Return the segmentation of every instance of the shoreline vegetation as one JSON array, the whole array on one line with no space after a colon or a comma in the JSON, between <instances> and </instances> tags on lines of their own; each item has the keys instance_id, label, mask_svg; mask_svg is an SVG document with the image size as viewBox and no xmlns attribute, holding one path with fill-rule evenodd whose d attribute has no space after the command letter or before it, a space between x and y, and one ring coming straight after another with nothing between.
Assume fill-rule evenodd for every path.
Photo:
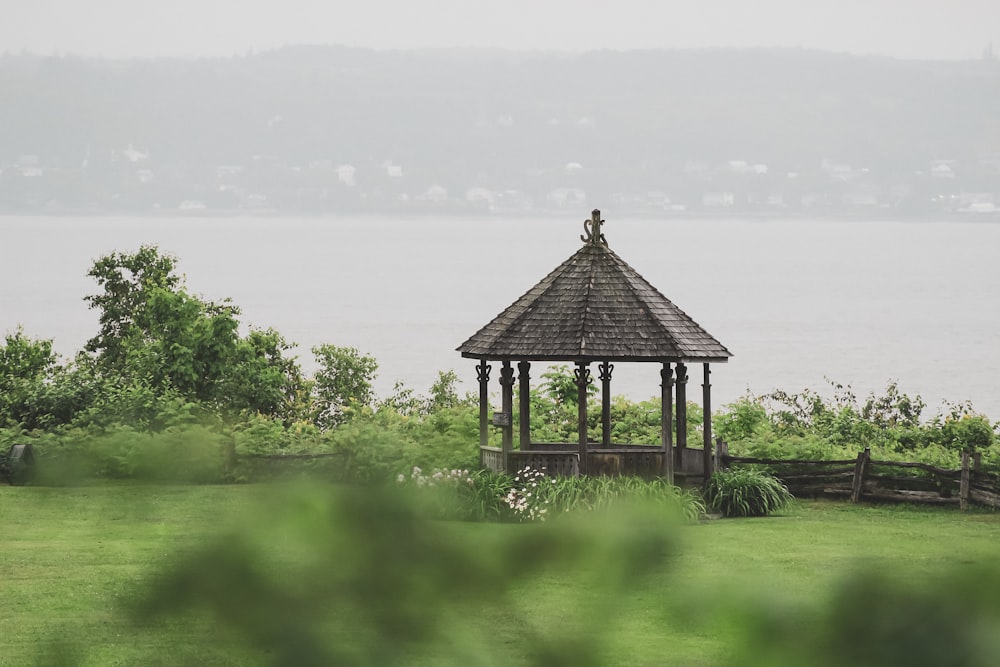
<instances>
[{"instance_id":1,"label":"shoreline vegetation","mask_svg":"<svg viewBox=\"0 0 1000 667\"><path fill-rule=\"evenodd\" d=\"M227 300L213 303L191 293L176 270L176 258L144 245L137 251L112 253L95 261L90 273L99 289L84 300L99 314L99 331L73 359L63 360L53 350L52 341L34 339L18 328L0 343L0 447L31 443L37 451L40 469L50 483L91 478L179 479L202 482L247 481L269 472L231 464L243 455L333 455L344 464L332 476L343 481L388 482L413 469L471 470L479 466L478 398L458 392L458 374L446 370L423 395L399 382L387 396L377 396L373 384L379 361L354 348L323 344L312 347L317 371L306 374L279 331L240 328L239 307ZM713 412L713 434L728 441L732 456L828 460L852 459L867 448L875 460L918 462L941 468L957 469L963 451L980 457L984 472L1000 472L997 425L968 402L943 403L936 414L925 415L925 402L890 382L883 391L860 399L848 385L744 397ZM532 438L538 442L575 442L578 436L577 393L570 368L557 366L544 372L530 394ZM612 400L613 440L622 444L657 444L660 437L660 402L655 400L634 401L620 396ZM688 442L701 442L701 406L688 404ZM588 410L590 438L600 441L599 408ZM488 441L498 445L500 432L494 431Z\"/></svg>"}]
</instances>

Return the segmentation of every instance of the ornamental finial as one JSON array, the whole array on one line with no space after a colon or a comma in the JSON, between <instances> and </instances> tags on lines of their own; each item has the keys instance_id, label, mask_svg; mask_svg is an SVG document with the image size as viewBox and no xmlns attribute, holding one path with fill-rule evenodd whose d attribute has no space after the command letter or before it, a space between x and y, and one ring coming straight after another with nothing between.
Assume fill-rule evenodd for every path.
<instances>
[{"instance_id":1,"label":"ornamental finial","mask_svg":"<svg viewBox=\"0 0 1000 667\"><path fill-rule=\"evenodd\" d=\"M581 241L595 245L603 244L607 246L607 242L602 232L601 227L604 222L601 218L600 210L595 208L592 212L592 218L584 221L586 235L581 235Z\"/></svg>"}]
</instances>

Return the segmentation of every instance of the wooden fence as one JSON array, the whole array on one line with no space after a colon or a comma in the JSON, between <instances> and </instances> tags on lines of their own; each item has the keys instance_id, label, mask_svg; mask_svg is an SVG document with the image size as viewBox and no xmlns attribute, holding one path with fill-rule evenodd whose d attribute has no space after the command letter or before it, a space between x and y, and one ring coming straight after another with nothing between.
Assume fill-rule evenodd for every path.
<instances>
[{"instance_id":1,"label":"wooden fence","mask_svg":"<svg viewBox=\"0 0 1000 667\"><path fill-rule=\"evenodd\" d=\"M934 504L956 504L966 510L971 503L1000 508L1000 477L981 470L980 456L963 452L960 469L945 469L922 463L873 460L867 448L852 460L814 460L770 459L729 456L727 443L720 440L717 444L715 461L719 467L726 468L736 465L755 465L763 468L781 480L795 496L804 497L824 495L849 498L854 503L864 500L876 500Z\"/></svg>"}]
</instances>

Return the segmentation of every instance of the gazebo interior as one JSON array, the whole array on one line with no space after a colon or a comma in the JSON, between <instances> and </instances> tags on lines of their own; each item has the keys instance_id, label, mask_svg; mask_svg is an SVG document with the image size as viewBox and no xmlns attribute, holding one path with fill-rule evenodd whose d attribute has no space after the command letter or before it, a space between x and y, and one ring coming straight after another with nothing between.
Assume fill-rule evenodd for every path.
<instances>
[{"instance_id":1,"label":"gazebo interior","mask_svg":"<svg viewBox=\"0 0 1000 667\"><path fill-rule=\"evenodd\" d=\"M529 467L555 475L639 475L645 477L665 477L672 482L691 484L702 482L713 469L710 364L727 362L730 352L608 247L598 209L584 224L583 246L459 347L461 356L478 360L480 451L483 466L493 470L511 472ZM615 363L660 363L661 434L659 443L639 445L612 443L611 403ZM532 362L560 362L573 364L578 396L578 438L576 443L533 443L530 431L530 374ZM688 364L702 364L703 440L701 448L688 447L687 437ZM591 366L596 366L601 389L601 441L588 438L588 388L593 381ZM490 417L490 380L494 362L499 364L501 408ZM514 449L514 385L518 386L518 449ZM488 446L490 424L501 429L501 448Z\"/></svg>"}]
</instances>

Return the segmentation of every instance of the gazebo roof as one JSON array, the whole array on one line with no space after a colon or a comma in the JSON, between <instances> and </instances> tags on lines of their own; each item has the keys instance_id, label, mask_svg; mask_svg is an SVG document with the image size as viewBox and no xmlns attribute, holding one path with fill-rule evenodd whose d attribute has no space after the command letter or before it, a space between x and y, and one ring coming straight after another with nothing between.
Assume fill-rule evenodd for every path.
<instances>
[{"instance_id":1,"label":"gazebo roof","mask_svg":"<svg viewBox=\"0 0 1000 667\"><path fill-rule=\"evenodd\" d=\"M732 355L727 349L659 291L608 247L601 230L600 212L595 209L593 219L586 222L587 235L581 248L470 338L457 348L464 358L552 361L679 361L724 362Z\"/></svg>"}]
</instances>

